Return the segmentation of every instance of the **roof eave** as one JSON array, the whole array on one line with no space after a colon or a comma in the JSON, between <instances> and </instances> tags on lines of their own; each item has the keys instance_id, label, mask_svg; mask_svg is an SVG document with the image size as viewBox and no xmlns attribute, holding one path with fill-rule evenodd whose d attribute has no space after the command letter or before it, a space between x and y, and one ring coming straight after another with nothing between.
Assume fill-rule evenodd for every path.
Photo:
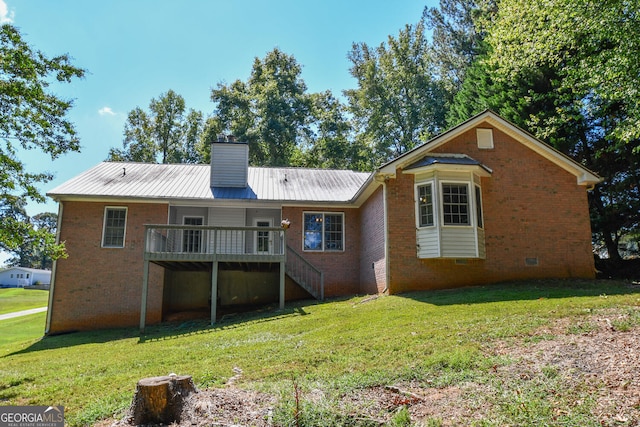
<instances>
[{"instance_id":1,"label":"roof eave","mask_svg":"<svg viewBox=\"0 0 640 427\"><path fill-rule=\"evenodd\" d=\"M549 160L576 177L578 185L590 187L602 181L599 176L571 158L545 143L529 133L502 118L491 110L486 110L440 135L405 153L393 160L381 166L377 171L380 175L394 177L397 169L402 169L413 162L417 158L446 143L461 134L485 122L502 131L522 143L533 151Z\"/></svg>"},{"instance_id":2,"label":"roof eave","mask_svg":"<svg viewBox=\"0 0 640 427\"><path fill-rule=\"evenodd\" d=\"M437 170L440 171L463 172L472 172L481 177L490 177L493 172L491 169L483 165L446 164L438 163L434 164L408 169L402 171L403 174L417 174L429 172Z\"/></svg>"}]
</instances>

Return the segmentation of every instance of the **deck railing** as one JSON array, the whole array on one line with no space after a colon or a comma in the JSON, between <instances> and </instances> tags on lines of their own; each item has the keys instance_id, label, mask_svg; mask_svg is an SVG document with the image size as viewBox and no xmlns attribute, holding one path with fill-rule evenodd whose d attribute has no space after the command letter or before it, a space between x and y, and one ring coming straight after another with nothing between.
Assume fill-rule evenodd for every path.
<instances>
[{"instance_id":1,"label":"deck railing","mask_svg":"<svg viewBox=\"0 0 640 427\"><path fill-rule=\"evenodd\" d=\"M186 256L193 255L249 255L280 256L285 255L284 230L279 227L230 227L208 226L178 225L145 225L145 253L152 255L182 255Z\"/></svg>"},{"instance_id":2,"label":"deck railing","mask_svg":"<svg viewBox=\"0 0 640 427\"><path fill-rule=\"evenodd\" d=\"M285 262L285 270L287 274L314 297L320 300L324 300L324 278L323 273L285 243L285 230L279 227L236 227L173 225L145 225L145 259L153 262L192 261L213 261L217 260L230 261Z\"/></svg>"}]
</instances>

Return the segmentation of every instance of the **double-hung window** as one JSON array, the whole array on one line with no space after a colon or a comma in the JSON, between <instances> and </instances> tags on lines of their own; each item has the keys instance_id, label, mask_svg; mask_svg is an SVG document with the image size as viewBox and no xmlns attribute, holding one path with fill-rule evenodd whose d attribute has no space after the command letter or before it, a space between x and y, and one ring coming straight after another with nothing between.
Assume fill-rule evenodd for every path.
<instances>
[{"instance_id":1,"label":"double-hung window","mask_svg":"<svg viewBox=\"0 0 640 427\"><path fill-rule=\"evenodd\" d=\"M443 220L443 225L471 225L470 219L468 185L466 184L458 184L442 183L442 198Z\"/></svg>"},{"instance_id":2,"label":"double-hung window","mask_svg":"<svg viewBox=\"0 0 640 427\"><path fill-rule=\"evenodd\" d=\"M102 247L115 248L124 248L126 227L127 207L106 207L104 215L103 230Z\"/></svg>"},{"instance_id":3,"label":"double-hung window","mask_svg":"<svg viewBox=\"0 0 640 427\"><path fill-rule=\"evenodd\" d=\"M344 251L344 213L305 212L303 221L304 225L303 236L303 249L306 251Z\"/></svg>"},{"instance_id":4,"label":"double-hung window","mask_svg":"<svg viewBox=\"0 0 640 427\"><path fill-rule=\"evenodd\" d=\"M419 226L421 227L434 226L434 212L433 193L432 184L426 184L418 186L418 206Z\"/></svg>"}]
</instances>

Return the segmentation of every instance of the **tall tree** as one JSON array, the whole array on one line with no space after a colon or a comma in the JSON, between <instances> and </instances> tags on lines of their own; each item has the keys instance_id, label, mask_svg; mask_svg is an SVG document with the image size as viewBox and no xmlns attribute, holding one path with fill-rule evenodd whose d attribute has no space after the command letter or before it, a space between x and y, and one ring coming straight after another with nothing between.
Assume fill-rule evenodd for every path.
<instances>
[{"instance_id":1,"label":"tall tree","mask_svg":"<svg viewBox=\"0 0 640 427\"><path fill-rule=\"evenodd\" d=\"M55 235L57 227L57 215L53 213L41 213L29 218L25 208L24 201L17 200L12 204L4 204L0 209L0 222L4 224L14 222L20 224L23 228L29 227L35 230L35 233L26 233L18 244L8 241L0 240L0 250L13 255L7 260L6 265L44 269L51 269L58 249L57 245L51 246L55 241Z\"/></svg>"},{"instance_id":2,"label":"tall tree","mask_svg":"<svg viewBox=\"0 0 640 427\"><path fill-rule=\"evenodd\" d=\"M52 180L52 174L45 172L29 172L19 159L17 149L39 149L54 159L67 152L80 150L79 140L73 124L66 117L74 102L56 96L49 88L50 82L69 83L75 78L83 78L85 71L72 65L68 54L50 57L26 44L17 28L4 23L0 28L0 138L3 143L0 147L0 209L5 211L23 207L28 200L44 201L44 196L37 190L37 185ZM38 240L54 259L64 255L64 245L56 245L54 236L45 230L38 230L20 218L8 216L0 227L0 241L5 248L18 248L26 239Z\"/></svg>"},{"instance_id":3,"label":"tall tree","mask_svg":"<svg viewBox=\"0 0 640 427\"><path fill-rule=\"evenodd\" d=\"M152 98L149 104L149 110L145 111L138 107L129 112L124 130L123 149L111 148L107 159L114 161L132 161L152 163L197 163L202 161L196 149L196 142L203 126L202 113L191 109L185 117L185 102L183 97L171 89L157 98Z\"/></svg>"},{"instance_id":4,"label":"tall tree","mask_svg":"<svg viewBox=\"0 0 640 427\"><path fill-rule=\"evenodd\" d=\"M446 96L442 84L432 77L435 73L431 50L426 39L424 22L420 22L417 26L408 25L395 37L389 36L387 42L373 49L364 43L355 43L348 57L352 64L350 71L357 80L358 88L345 91L361 143L369 147L373 154L370 158L374 167L411 149L418 143L426 140L442 129L444 122Z\"/></svg>"},{"instance_id":5,"label":"tall tree","mask_svg":"<svg viewBox=\"0 0 640 427\"><path fill-rule=\"evenodd\" d=\"M439 7L425 7L423 14L423 19L428 29L432 29L432 38L433 60L438 78L443 84L449 96L453 96L461 87L466 78L466 72L477 57L485 51L483 41L486 34L486 27L497 10L497 0L440 0Z\"/></svg>"},{"instance_id":6,"label":"tall tree","mask_svg":"<svg viewBox=\"0 0 640 427\"><path fill-rule=\"evenodd\" d=\"M603 176L604 180L590 195L591 210L594 235L605 242L611 259L619 258L617 247L619 239L627 233L637 232L640 227L640 177L637 171L640 164L640 100L636 94L640 83L640 46L636 42L640 37L640 9L636 1L612 0L603 5L579 0L551 0L544 2L531 2L524 0L501 0L499 12L489 27L486 39L489 49L477 71L494 86L475 95L476 99L502 91L507 93L515 108L516 123L524 124L529 130ZM470 90L466 96L461 96L458 106L475 97Z\"/></svg>"},{"instance_id":7,"label":"tall tree","mask_svg":"<svg viewBox=\"0 0 640 427\"><path fill-rule=\"evenodd\" d=\"M311 94L311 113L313 124L311 131L308 136L308 141L304 143L298 155L293 159L292 164L298 166L321 168L342 169L365 170L371 168L367 160L366 149L354 136L352 127L347 117L347 108L329 91Z\"/></svg>"},{"instance_id":8,"label":"tall tree","mask_svg":"<svg viewBox=\"0 0 640 427\"><path fill-rule=\"evenodd\" d=\"M264 59L255 58L250 76L247 82L237 80L229 85L219 84L211 93L211 99L216 105L213 118L209 122L209 127L218 133L222 132L231 133L250 144L250 156L253 164L280 166L289 164L304 137L308 135L310 130L308 121L311 107L306 85L301 77L301 68L293 56L288 55L276 48L267 54ZM210 134L215 133L209 129Z\"/></svg>"}]
</instances>

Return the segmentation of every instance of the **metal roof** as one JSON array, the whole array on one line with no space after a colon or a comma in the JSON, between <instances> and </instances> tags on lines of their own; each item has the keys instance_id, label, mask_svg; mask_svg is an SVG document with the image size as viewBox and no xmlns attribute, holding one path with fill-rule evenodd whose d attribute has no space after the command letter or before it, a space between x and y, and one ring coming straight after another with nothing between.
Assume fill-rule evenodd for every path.
<instances>
[{"instance_id":1,"label":"metal roof","mask_svg":"<svg viewBox=\"0 0 640 427\"><path fill-rule=\"evenodd\" d=\"M56 199L69 198L130 198L179 200L183 199L218 200L247 200L293 202L348 202L352 201L371 174L346 170L337 170L293 168L248 167L248 188L210 188L210 165L176 164L158 164L119 162L103 162L54 188L46 194Z\"/></svg>"}]
</instances>

